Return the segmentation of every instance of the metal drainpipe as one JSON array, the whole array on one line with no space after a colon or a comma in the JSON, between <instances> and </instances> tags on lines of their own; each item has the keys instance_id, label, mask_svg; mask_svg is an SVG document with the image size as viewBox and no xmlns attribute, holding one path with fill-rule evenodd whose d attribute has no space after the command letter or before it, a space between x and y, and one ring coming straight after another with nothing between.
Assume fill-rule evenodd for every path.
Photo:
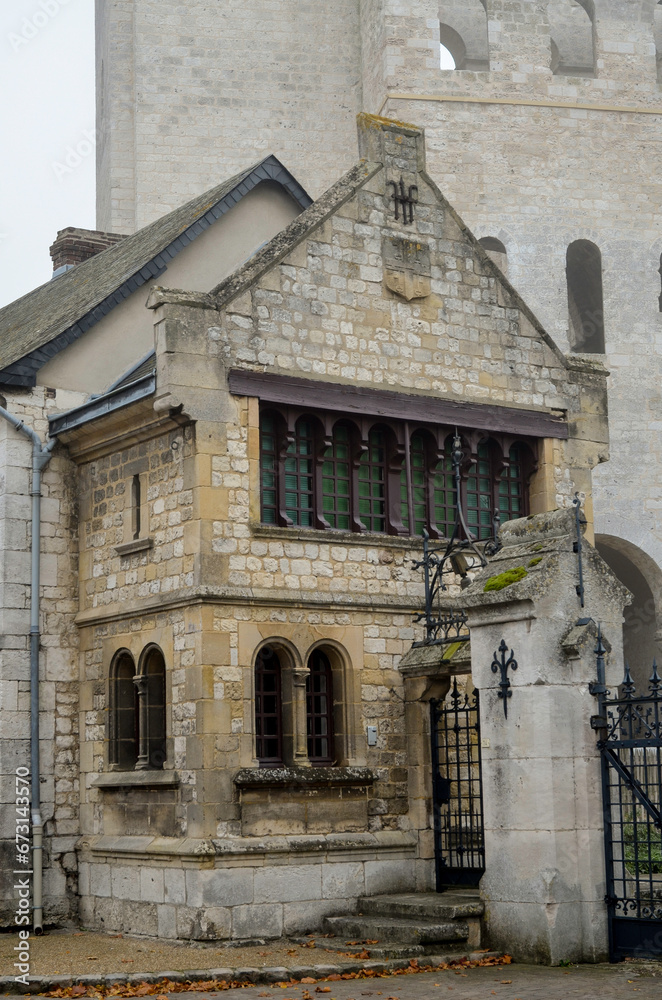
<instances>
[{"instance_id":1,"label":"metal drainpipe","mask_svg":"<svg viewBox=\"0 0 662 1000\"><path fill-rule=\"evenodd\" d=\"M30 641L30 693L31 749L31 800L33 863L33 930L36 935L43 934L43 896L42 892L43 852L43 827L40 805L39 711L39 650L40 642L39 619L40 563L40 520L41 474L51 457L52 450L57 440L53 439L43 446L38 434L0 405L0 414L17 430L29 438L32 443L32 474L31 495L32 499Z\"/></svg>"}]
</instances>

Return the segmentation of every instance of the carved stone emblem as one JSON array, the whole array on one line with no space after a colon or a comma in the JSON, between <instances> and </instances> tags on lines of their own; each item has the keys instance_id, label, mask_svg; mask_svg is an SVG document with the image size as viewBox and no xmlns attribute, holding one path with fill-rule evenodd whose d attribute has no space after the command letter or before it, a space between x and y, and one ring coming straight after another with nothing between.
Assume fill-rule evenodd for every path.
<instances>
[{"instance_id":1,"label":"carved stone emblem","mask_svg":"<svg viewBox=\"0 0 662 1000\"><path fill-rule=\"evenodd\" d=\"M409 301L413 299L427 297L431 292L431 263L429 246L418 241L397 237L387 237L383 239L382 252L385 281L387 287L398 295Z\"/></svg>"}]
</instances>

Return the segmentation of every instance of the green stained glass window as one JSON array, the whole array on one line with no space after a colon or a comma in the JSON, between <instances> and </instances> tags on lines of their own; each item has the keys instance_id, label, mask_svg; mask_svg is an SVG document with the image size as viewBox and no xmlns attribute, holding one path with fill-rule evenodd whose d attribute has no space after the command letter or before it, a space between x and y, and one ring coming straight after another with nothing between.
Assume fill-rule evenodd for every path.
<instances>
[{"instance_id":1,"label":"green stained glass window","mask_svg":"<svg viewBox=\"0 0 662 1000\"><path fill-rule=\"evenodd\" d=\"M523 462L522 447L513 444L509 452L509 464L502 475L499 485L499 514L501 523L524 516L527 512L525 508L525 485L523 477Z\"/></svg>"},{"instance_id":2,"label":"green stained glass window","mask_svg":"<svg viewBox=\"0 0 662 1000\"><path fill-rule=\"evenodd\" d=\"M310 527L314 525L313 494L314 468L314 439L312 423L302 417L296 424L294 441L288 446L284 464L285 512L295 525Z\"/></svg>"},{"instance_id":3,"label":"green stained glass window","mask_svg":"<svg viewBox=\"0 0 662 1000\"><path fill-rule=\"evenodd\" d=\"M278 524L278 510L277 487L278 462L275 420L271 414L262 414L260 422L260 462L261 484L261 519L264 524Z\"/></svg>"},{"instance_id":4,"label":"green stained glass window","mask_svg":"<svg viewBox=\"0 0 662 1000\"><path fill-rule=\"evenodd\" d=\"M477 462L471 468L466 481L467 501L467 525L472 533L480 540L489 539L492 534L492 521L494 506L493 475L491 458L488 444L483 444L478 447Z\"/></svg>"},{"instance_id":5,"label":"green stained glass window","mask_svg":"<svg viewBox=\"0 0 662 1000\"><path fill-rule=\"evenodd\" d=\"M338 424L333 430L333 446L325 451L322 467L322 515L331 527L340 530L351 530L351 445L349 427Z\"/></svg>"},{"instance_id":6,"label":"green stained glass window","mask_svg":"<svg viewBox=\"0 0 662 1000\"><path fill-rule=\"evenodd\" d=\"M386 532L386 473L385 446L384 433L377 431L370 431L367 450L361 457L358 476L359 486L358 508L360 520L368 531L381 532Z\"/></svg>"}]
</instances>

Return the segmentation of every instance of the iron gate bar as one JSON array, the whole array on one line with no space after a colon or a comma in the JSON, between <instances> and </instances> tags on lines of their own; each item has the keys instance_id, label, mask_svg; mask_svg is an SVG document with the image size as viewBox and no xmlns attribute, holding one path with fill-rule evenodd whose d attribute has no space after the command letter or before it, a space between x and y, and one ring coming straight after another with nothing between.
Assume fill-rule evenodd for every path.
<instances>
[{"instance_id":1,"label":"iron gate bar","mask_svg":"<svg viewBox=\"0 0 662 1000\"><path fill-rule=\"evenodd\" d=\"M662 947L662 702L661 681L654 662L648 693L639 698L627 664L621 696L612 697L604 682L604 645L599 631L597 647L598 684L590 687L598 699L598 714L591 722L599 731L604 818L609 946L611 961L618 961L630 956L659 958Z\"/></svg>"},{"instance_id":2,"label":"iron gate bar","mask_svg":"<svg viewBox=\"0 0 662 1000\"><path fill-rule=\"evenodd\" d=\"M455 678L449 702L431 701L431 755L433 771L433 822L437 892L449 885L478 885L485 868L485 858L479 710L479 693L474 690L470 699L469 694L461 695Z\"/></svg>"},{"instance_id":3,"label":"iron gate bar","mask_svg":"<svg viewBox=\"0 0 662 1000\"><path fill-rule=\"evenodd\" d=\"M657 810L647 797L641 786L628 770L623 764L617 754L611 748L606 747L604 751L604 755L610 763L616 770L622 778L626 785L629 787L653 820L656 827L662 829L662 815L658 809Z\"/></svg>"}]
</instances>

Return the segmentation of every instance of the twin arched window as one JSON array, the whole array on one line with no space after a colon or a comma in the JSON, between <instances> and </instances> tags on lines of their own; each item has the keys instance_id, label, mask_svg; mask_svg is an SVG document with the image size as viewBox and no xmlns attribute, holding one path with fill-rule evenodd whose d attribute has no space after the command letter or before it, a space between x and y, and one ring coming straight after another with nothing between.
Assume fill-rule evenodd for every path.
<instances>
[{"instance_id":1,"label":"twin arched window","mask_svg":"<svg viewBox=\"0 0 662 1000\"><path fill-rule=\"evenodd\" d=\"M455 519L455 501L451 457L453 433L447 428L418 428L413 430L399 421L375 422L372 426L326 415L304 414L270 408L261 413L261 507L263 524L401 535L420 535L425 528L433 539L451 536ZM504 435L487 436L474 431L463 438L464 458L461 483L463 508L468 511L470 530L481 538L489 537L495 513L501 522L528 514L528 481L536 465L531 443L513 440Z\"/></svg>"},{"instance_id":2,"label":"twin arched window","mask_svg":"<svg viewBox=\"0 0 662 1000\"><path fill-rule=\"evenodd\" d=\"M287 675L285 659L274 647L266 645L258 654L255 667L255 715L256 757L262 767L275 767L289 762L292 756L293 732L298 714L294 705L296 698L292 682L291 672ZM329 656L321 649L315 649L309 657L305 693L307 759L316 766L331 765L334 760L334 694L333 673Z\"/></svg>"},{"instance_id":3,"label":"twin arched window","mask_svg":"<svg viewBox=\"0 0 662 1000\"><path fill-rule=\"evenodd\" d=\"M121 650L115 655L110 669L109 713L109 770L133 770L162 769L166 759L166 709L165 662L161 650L155 646L149 646L141 655L137 671L133 655L127 650Z\"/></svg>"}]
</instances>

